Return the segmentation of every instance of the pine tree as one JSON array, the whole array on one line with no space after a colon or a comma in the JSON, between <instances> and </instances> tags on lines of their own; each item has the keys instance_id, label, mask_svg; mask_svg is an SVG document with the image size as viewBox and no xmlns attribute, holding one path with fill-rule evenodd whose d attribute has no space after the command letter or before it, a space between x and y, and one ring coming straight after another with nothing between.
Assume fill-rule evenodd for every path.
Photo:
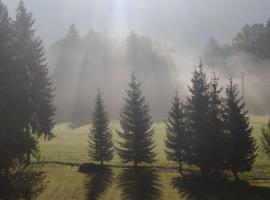
<instances>
[{"instance_id":1,"label":"pine tree","mask_svg":"<svg viewBox=\"0 0 270 200\"><path fill-rule=\"evenodd\" d=\"M98 91L95 102L95 107L94 111L92 115L92 127L89 136L89 157L96 161L100 161L100 162L102 166L104 161L110 161L113 157L113 149L112 132L109 124L110 124L109 120L105 111L104 100L103 102L102 96L100 90L98 90Z\"/></svg>"},{"instance_id":2,"label":"pine tree","mask_svg":"<svg viewBox=\"0 0 270 200\"><path fill-rule=\"evenodd\" d=\"M165 143L166 148L165 150L167 157L167 159L178 163L179 167L179 171L182 175L183 173L182 167L182 163L184 160L185 149L184 147L185 143L186 129L185 119L184 106L179 97L178 92L176 92L176 94L171 106L171 110L169 111L168 118L166 122L166 127L167 133Z\"/></svg>"},{"instance_id":3,"label":"pine tree","mask_svg":"<svg viewBox=\"0 0 270 200\"><path fill-rule=\"evenodd\" d=\"M254 139L251 134L252 129L249 124L248 112L245 108L245 104L243 101L243 97L239 97L239 91L237 85L233 83L231 78L229 84L226 89L225 110L225 125L227 137L227 150L226 157L227 169L231 170L236 180L239 180L238 173L241 172L250 171L254 162L256 158L256 144Z\"/></svg>"},{"instance_id":4,"label":"pine tree","mask_svg":"<svg viewBox=\"0 0 270 200\"><path fill-rule=\"evenodd\" d=\"M189 147L187 161L191 164L197 165L201 170L204 176L211 167L211 163L209 163L209 156L213 153L209 147L209 143L211 135L209 129L210 129L209 124L210 124L209 119L209 107L210 103L209 86L208 81L207 83L206 73L201 62L193 73L193 76L191 80L192 84L192 87L189 87L189 89L191 96L187 98L187 122L189 128L187 138L187 142Z\"/></svg>"},{"instance_id":5,"label":"pine tree","mask_svg":"<svg viewBox=\"0 0 270 200\"><path fill-rule=\"evenodd\" d=\"M25 119L23 123L26 131L29 135L29 138L36 136L38 137L43 136L47 139L51 139L53 136L52 130L54 123L54 113L55 109L53 105L54 91L51 79L46 61L43 45L41 40L35 36L35 30L33 29L34 21L32 14L27 11L22 0L20 2L17 9L16 18L14 25L14 36L15 40L14 44L15 54L15 61L18 68L16 73L23 77L20 87L23 92L24 100L21 105L25 111L21 113L21 119ZM27 163L30 163L30 154L32 151L30 148L27 157Z\"/></svg>"},{"instance_id":6,"label":"pine tree","mask_svg":"<svg viewBox=\"0 0 270 200\"><path fill-rule=\"evenodd\" d=\"M122 139L118 141L119 145L117 149L119 155L122 159L124 163L133 162L135 167L142 162L149 163L149 164L154 162L154 158L156 154L153 151L155 146L152 139L154 131L152 127L153 122L149 113L149 106L145 101L145 97L142 96L141 88L141 84L137 82L134 72L131 77L131 81L129 84L129 89L125 92L127 93L127 97L123 106L120 111L120 124L123 131L117 131L119 136Z\"/></svg>"},{"instance_id":7,"label":"pine tree","mask_svg":"<svg viewBox=\"0 0 270 200\"><path fill-rule=\"evenodd\" d=\"M33 151L37 149L37 144L33 137L26 134L25 125L25 114L27 110L26 102L30 102L24 90L25 89L26 77L16 61L14 42L14 32L12 24L13 20L9 17L7 8L0 2L0 97L1 95L0 104L0 119L1 123L0 128L0 171L4 170L7 175L11 168L17 166L19 160L21 162L24 160L24 156L31 148Z\"/></svg>"},{"instance_id":8,"label":"pine tree","mask_svg":"<svg viewBox=\"0 0 270 200\"><path fill-rule=\"evenodd\" d=\"M211 154L208 156L213 172L217 172L223 170L224 168L224 147L225 149L224 142L224 132L223 111L223 100L220 96L221 91L222 93L223 88L218 86L218 82L219 78L216 77L215 72L210 83L209 92L209 97L210 101L209 108L209 127L210 125L209 133L210 137L208 142Z\"/></svg>"},{"instance_id":9,"label":"pine tree","mask_svg":"<svg viewBox=\"0 0 270 200\"><path fill-rule=\"evenodd\" d=\"M270 118L268 122L267 121L267 126L266 128L262 128L262 133L261 144L263 153L267 155L270 159Z\"/></svg>"}]
</instances>

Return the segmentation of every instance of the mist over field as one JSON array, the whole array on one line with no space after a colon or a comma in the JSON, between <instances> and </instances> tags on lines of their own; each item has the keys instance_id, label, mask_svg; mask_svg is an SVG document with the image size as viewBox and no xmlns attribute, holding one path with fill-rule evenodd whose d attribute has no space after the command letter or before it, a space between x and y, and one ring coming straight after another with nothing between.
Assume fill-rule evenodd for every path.
<instances>
[{"instance_id":1,"label":"mist over field","mask_svg":"<svg viewBox=\"0 0 270 200\"><path fill-rule=\"evenodd\" d=\"M270 192L270 91L270 25L270 0L236 0L100 0L0 0L0 199L93 199L140 200L179 199L183 200L222 199L269 200Z\"/></svg>"},{"instance_id":2,"label":"mist over field","mask_svg":"<svg viewBox=\"0 0 270 200\"><path fill-rule=\"evenodd\" d=\"M48 62L56 89L56 120L60 122L69 121L80 124L90 121L90 111L94 104L93 99L98 87L103 91L109 115L113 119L119 119L119 111L128 81L132 72L136 73L138 80L142 82L144 93L150 105L151 114L156 122L166 120L168 109L174 92L177 88L184 100L187 94L192 72L201 59L206 66L210 76L214 70L221 79L223 85L227 84L227 79L232 75L242 91L241 75L245 76L244 89L245 99L252 114L266 114L270 111L268 90L270 81L267 75L269 71L269 57L259 57L252 52L248 52L242 49L237 51L230 46L237 35L246 24L266 24L269 17L268 9L270 2L266 0L258 2L253 0L225 1L206 0L202 2L197 0L187 1L155 1L149 0L145 1L103 0L79 0L59 1L55 2L51 0L44 1L25 0L26 4L36 17L36 27L39 35L43 38L46 47ZM11 9L11 15L15 12L17 0L5 1Z\"/></svg>"}]
</instances>

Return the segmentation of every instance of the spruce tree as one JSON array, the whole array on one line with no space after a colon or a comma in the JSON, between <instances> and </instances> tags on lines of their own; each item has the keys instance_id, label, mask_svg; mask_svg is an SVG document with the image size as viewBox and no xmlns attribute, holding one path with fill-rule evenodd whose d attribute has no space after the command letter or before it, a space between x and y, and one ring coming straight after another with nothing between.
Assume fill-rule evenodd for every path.
<instances>
[{"instance_id":1,"label":"spruce tree","mask_svg":"<svg viewBox=\"0 0 270 200\"><path fill-rule=\"evenodd\" d=\"M184 160L185 149L184 147L185 143L186 129L185 119L184 106L179 97L178 93L177 91L171 106L171 110L169 111L168 118L166 122L166 129L167 133L165 143L166 148L165 150L167 157L168 160L173 161L178 163L180 173L183 174L182 165L182 164Z\"/></svg>"},{"instance_id":2,"label":"spruce tree","mask_svg":"<svg viewBox=\"0 0 270 200\"><path fill-rule=\"evenodd\" d=\"M209 130L210 128L209 123L210 125L209 116L210 97L209 90L209 84L207 81L206 73L201 62L198 67L194 69L192 80L191 78L192 85L189 89L191 96L187 98L187 117L188 129L187 142L189 147L187 161L191 164L198 166L203 174L204 175L210 170L211 164L209 160L209 156L213 153L211 150L209 142L211 139L211 135Z\"/></svg>"},{"instance_id":3,"label":"spruce tree","mask_svg":"<svg viewBox=\"0 0 270 200\"><path fill-rule=\"evenodd\" d=\"M236 180L240 179L237 173L242 172L250 171L254 162L256 158L256 144L254 139L251 134L252 129L249 123L249 117L247 116L248 112L245 108L245 104L243 100L243 97L239 97L239 91L237 85L233 83L231 78L226 90L225 109L225 127L227 136L227 140L226 145L227 146L226 159L227 169L231 170Z\"/></svg>"},{"instance_id":4,"label":"spruce tree","mask_svg":"<svg viewBox=\"0 0 270 200\"><path fill-rule=\"evenodd\" d=\"M135 167L142 162L149 163L149 164L154 162L154 158L156 154L153 151L155 146L152 139L154 132L152 125L153 123L150 115L149 114L149 107L145 100L145 97L142 96L141 83L138 83L134 74L134 72L131 77L131 81L129 84L129 89L125 92L127 93L127 97L123 106L120 111L120 124L123 131L117 131L120 138L122 138L118 142L119 146L117 149L117 151L124 163L133 162Z\"/></svg>"},{"instance_id":5,"label":"spruce tree","mask_svg":"<svg viewBox=\"0 0 270 200\"><path fill-rule=\"evenodd\" d=\"M90 131L89 138L89 157L95 161L99 161L102 166L104 161L110 161L113 157L113 149L112 132L110 127L110 123L106 113L103 99L100 90L98 90L98 91L95 102L95 106L94 110L92 114L92 127Z\"/></svg>"},{"instance_id":6,"label":"spruce tree","mask_svg":"<svg viewBox=\"0 0 270 200\"><path fill-rule=\"evenodd\" d=\"M26 131L29 135L29 137L38 137L43 136L47 139L51 139L53 136L52 130L54 123L54 113L55 109L53 105L54 91L46 60L44 49L41 40L35 36L35 30L33 29L34 21L32 14L28 12L22 0L20 2L17 9L16 18L14 25L14 41L15 61L18 68L16 73L23 77L20 85L21 89L19 90L23 91L23 101L20 105L24 108L24 112L20 113ZM30 163L30 154L32 151L30 148L27 157L27 163Z\"/></svg>"},{"instance_id":7,"label":"spruce tree","mask_svg":"<svg viewBox=\"0 0 270 200\"><path fill-rule=\"evenodd\" d=\"M209 127L210 125L209 133L210 137L208 142L211 154L208 155L209 161L210 164L213 172L217 172L223 170L224 170L224 161L225 163L224 150L225 147L224 142L224 132L223 111L223 100L220 96L221 91L222 93L223 88L218 86L218 82L219 78L216 77L215 73L213 73L213 75L212 79L210 83L209 92L209 98L210 102L209 107Z\"/></svg>"}]
</instances>

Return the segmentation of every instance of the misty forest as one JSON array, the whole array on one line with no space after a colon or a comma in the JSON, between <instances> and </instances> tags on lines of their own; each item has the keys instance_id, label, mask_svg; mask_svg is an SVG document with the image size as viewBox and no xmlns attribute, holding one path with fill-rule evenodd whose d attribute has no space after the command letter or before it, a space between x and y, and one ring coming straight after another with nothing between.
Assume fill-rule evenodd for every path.
<instances>
[{"instance_id":1,"label":"misty forest","mask_svg":"<svg viewBox=\"0 0 270 200\"><path fill-rule=\"evenodd\" d=\"M270 3L265 0L258 2L252 0L224 1L217 2L212 0L200 1L153 1L95 0L67 1L0 0L0 200L27 199L72 200L76 199L99 200L195 200L222 199L265 200L270 199L270 91L270 17L269 13Z\"/></svg>"}]
</instances>

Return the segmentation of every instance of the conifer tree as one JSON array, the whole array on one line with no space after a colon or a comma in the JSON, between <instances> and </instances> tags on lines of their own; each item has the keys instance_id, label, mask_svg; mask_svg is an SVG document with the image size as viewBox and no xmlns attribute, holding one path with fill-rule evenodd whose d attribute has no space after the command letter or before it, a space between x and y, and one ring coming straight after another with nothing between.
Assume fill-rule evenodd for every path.
<instances>
[{"instance_id":1,"label":"conifer tree","mask_svg":"<svg viewBox=\"0 0 270 200\"><path fill-rule=\"evenodd\" d=\"M20 2L17 9L16 18L14 25L14 38L15 62L18 67L16 73L23 77L20 85L23 98L21 105L25 111L20 113L26 131L29 135L29 138L37 136L38 137L43 136L47 139L51 139L53 136L52 130L54 123L54 113L55 109L53 105L54 90L53 88L51 79L46 61L44 49L41 40L35 36L35 30L33 29L34 21L32 14L28 12L22 0ZM30 153L33 153L31 148L27 155L27 163L30 163Z\"/></svg>"},{"instance_id":2,"label":"conifer tree","mask_svg":"<svg viewBox=\"0 0 270 200\"><path fill-rule=\"evenodd\" d=\"M211 163L209 163L209 155L213 153L209 147L209 142L211 135L209 129L210 129L209 124L210 124L209 117L209 107L210 103L209 86L204 68L202 63L200 63L197 70L196 67L191 80L192 85L189 89L191 96L187 98L187 113L188 131L187 142L189 147L188 152L188 157L187 161L191 164L197 165L201 170L204 176L208 172L211 167Z\"/></svg>"},{"instance_id":3,"label":"conifer tree","mask_svg":"<svg viewBox=\"0 0 270 200\"><path fill-rule=\"evenodd\" d=\"M226 144L227 148L226 157L227 169L231 170L236 180L240 179L239 178L238 173L241 172L250 171L254 162L256 158L256 144L254 139L251 134L252 129L249 123L249 117L247 116L248 112L245 108L245 104L243 101L243 97L239 97L239 91L237 85L233 83L231 78L226 90L225 109L225 127L227 136L227 140Z\"/></svg>"},{"instance_id":4,"label":"conifer tree","mask_svg":"<svg viewBox=\"0 0 270 200\"><path fill-rule=\"evenodd\" d=\"M100 91L99 89L96 98L94 111L92 114L92 127L90 131L89 138L89 157L95 161L100 161L100 162L102 166L104 161L110 161L113 157L113 149L112 132L110 127L110 123L106 113L103 99Z\"/></svg>"},{"instance_id":5,"label":"conifer tree","mask_svg":"<svg viewBox=\"0 0 270 200\"><path fill-rule=\"evenodd\" d=\"M165 150L167 157L167 159L178 163L180 173L183 174L182 165L182 164L184 160L185 149L184 147L185 143L186 129L185 119L184 106L179 97L178 92L176 92L176 94L172 103L171 108L169 112L167 121L164 123L166 123L166 127L167 133L165 143L166 148Z\"/></svg>"},{"instance_id":6,"label":"conifer tree","mask_svg":"<svg viewBox=\"0 0 270 200\"><path fill-rule=\"evenodd\" d=\"M153 151L155 146L152 139L154 131L152 127L153 122L149 113L149 107L145 100L145 97L142 96L141 88L141 84L137 82L134 72L131 77L131 81L129 84L129 89L125 92L127 93L127 97L123 106L120 111L120 124L123 131L117 131L119 136L122 139L118 141L119 145L117 149L118 154L122 159L124 163L133 162L135 167L142 162L149 163L149 164L154 162L154 158L156 154Z\"/></svg>"},{"instance_id":7,"label":"conifer tree","mask_svg":"<svg viewBox=\"0 0 270 200\"><path fill-rule=\"evenodd\" d=\"M209 162L212 166L211 167L213 172L217 172L223 170L224 168L224 147L225 149L224 142L224 132L223 111L223 100L220 96L221 91L222 93L223 88L218 86L218 82L219 78L216 77L215 73L213 73L213 75L212 79L210 83L209 92L209 97L210 101L209 108L209 124L210 128L209 131L210 137L208 142L211 154L208 155L209 161Z\"/></svg>"}]
</instances>

